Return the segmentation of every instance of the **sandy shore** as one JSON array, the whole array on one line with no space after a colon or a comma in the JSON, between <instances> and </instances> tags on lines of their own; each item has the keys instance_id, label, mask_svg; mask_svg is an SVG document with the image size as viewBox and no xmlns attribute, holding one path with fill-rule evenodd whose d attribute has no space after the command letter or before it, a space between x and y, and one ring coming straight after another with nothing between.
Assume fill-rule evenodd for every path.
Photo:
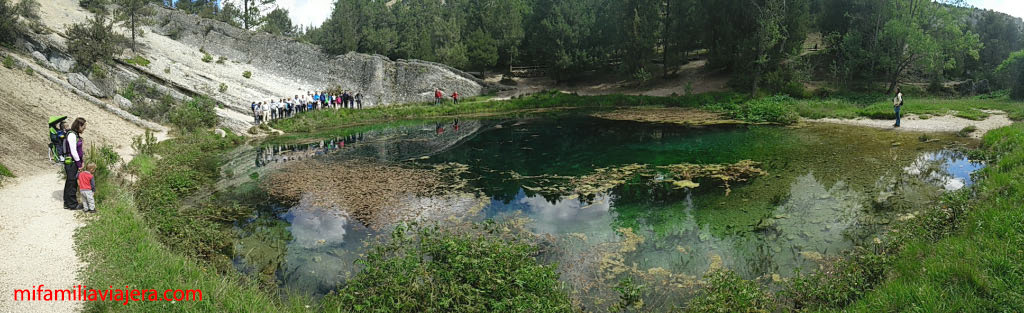
<instances>
[{"instance_id":1,"label":"sandy shore","mask_svg":"<svg viewBox=\"0 0 1024 313\"><path fill-rule=\"evenodd\" d=\"M828 118L813 120L806 120L804 121L831 123L889 129L897 131L930 132L957 132L969 126L973 126L978 129L969 135L973 138L980 138L990 130L1011 125L1013 121L1009 119L1004 112L996 111L990 111L990 116L984 120L976 121L953 116L937 116L926 119L922 119L915 115L903 117L901 121L901 127L897 128L893 127L894 120L858 119L846 119Z\"/></svg>"}]
</instances>

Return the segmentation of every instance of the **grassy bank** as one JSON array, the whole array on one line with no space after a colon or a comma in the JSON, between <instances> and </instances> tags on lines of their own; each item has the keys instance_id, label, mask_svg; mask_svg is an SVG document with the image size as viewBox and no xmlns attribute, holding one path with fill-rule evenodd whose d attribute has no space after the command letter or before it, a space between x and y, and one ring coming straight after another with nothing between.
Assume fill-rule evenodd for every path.
<instances>
[{"instance_id":1,"label":"grassy bank","mask_svg":"<svg viewBox=\"0 0 1024 313\"><path fill-rule=\"evenodd\" d=\"M15 176L7 167L2 164L0 164L0 186L2 186L5 179L14 178Z\"/></svg>"},{"instance_id":2,"label":"grassy bank","mask_svg":"<svg viewBox=\"0 0 1024 313\"><path fill-rule=\"evenodd\" d=\"M796 277L778 285L780 292L766 293L765 288L733 276L718 274L709 277L709 285L691 304L687 312L716 312L717 308L728 306L731 311L748 311L767 312L777 309L785 311L916 312L1024 312L1024 208L1020 204L1024 196L1024 123L990 131L985 137L981 149L973 154L986 160L988 165L978 176L977 184L970 189L946 194L938 207L921 208L917 217L894 225L894 231L870 246L856 249L846 257L826 266L824 270Z\"/></svg>"},{"instance_id":3,"label":"grassy bank","mask_svg":"<svg viewBox=\"0 0 1024 313\"><path fill-rule=\"evenodd\" d=\"M137 302L109 301L87 302L87 312L127 311L132 312L260 312L467 311L471 308L487 311L568 312L573 308L553 266L540 264L533 257L538 249L533 243L507 236L498 237L498 231L468 233L425 227L391 233L405 239L380 241L361 262L378 270L361 272L323 301L316 301L306 295L280 296L273 268L267 273L240 274L233 266L234 223L254 214L252 207L235 199L249 187L243 187L229 193L214 191L225 152L239 144L243 139L230 134L225 138L206 132L193 132L159 143L137 138L134 146L140 155L125 164L120 173L137 175L136 183L123 179L114 171L123 163L111 148L93 149L88 154L96 164L98 211L75 236L80 252L88 256L88 266L83 277L85 285L95 288L156 289L202 290L202 301L145 301ZM495 279L518 282L513 286L496 283ZM482 226L500 229L505 226L487 224Z\"/></svg>"},{"instance_id":4,"label":"grassy bank","mask_svg":"<svg viewBox=\"0 0 1024 313\"><path fill-rule=\"evenodd\" d=\"M128 164L128 172L136 172L140 180L134 185L113 172L120 164L120 157L109 148L95 149L88 153L97 164L97 214L89 216L87 224L77 232L76 242L82 254L88 256L88 266L83 275L84 285L98 289L114 288L149 289L202 289L202 301L169 302L165 301L149 302L98 301L86 303L86 312L124 311L129 312L215 312L306 311L302 297L292 297L292 302L283 303L280 297L230 269L219 258L206 256L201 253L214 242L225 238L209 238L209 233L224 229L211 224L210 216L195 214L196 200L188 200L200 185L198 178L209 173L203 173L200 164L215 165L213 159L226 147L236 145L237 137L223 139L209 133L197 133L142 148L160 154L160 159L145 153ZM159 204L166 210L156 210L151 203L161 199L171 202ZM167 191L159 196L151 196L161 191Z\"/></svg>"},{"instance_id":5,"label":"grassy bank","mask_svg":"<svg viewBox=\"0 0 1024 313\"><path fill-rule=\"evenodd\" d=\"M557 92L543 92L537 94L501 101L489 101L488 97L475 98L456 105L449 104L438 106L422 103L398 105L357 110L323 110L301 113L297 117L273 122L272 127L288 132L315 132L356 125L403 120L425 119L445 117L492 115L543 110L576 109L608 109L624 107L671 107L694 108L717 112L734 119L755 123L792 124L801 117L815 119L828 117L841 118L854 118L891 119L893 115L892 104L880 97L859 95L837 96L821 99L796 99L786 96L772 96L750 100L745 95L729 92L663 97L615 95L582 96ZM980 97L955 99L935 98L909 99L901 112L905 115L914 114L926 117L932 116L953 115L974 120L982 120L990 115L980 110L1000 110L1008 113L1010 118L1016 120L1024 120L1024 105L1001 96L996 98Z\"/></svg>"}]
</instances>

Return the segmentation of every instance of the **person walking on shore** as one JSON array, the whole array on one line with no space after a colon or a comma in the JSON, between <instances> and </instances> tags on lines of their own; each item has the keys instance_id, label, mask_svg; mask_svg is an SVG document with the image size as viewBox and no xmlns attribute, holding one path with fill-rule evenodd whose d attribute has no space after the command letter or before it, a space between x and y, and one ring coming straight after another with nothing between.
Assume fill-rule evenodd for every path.
<instances>
[{"instance_id":1,"label":"person walking on shore","mask_svg":"<svg viewBox=\"0 0 1024 313\"><path fill-rule=\"evenodd\" d=\"M83 165L84 154L83 145L83 140L81 136L84 132L86 128L86 119L79 117L72 124L71 129L67 135L65 150L69 154L65 161L65 185L63 195L64 204L63 205L65 209L74 210L81 209L82 205L78 202L77 193L79 188L78 183L78 175Z\"/></svg>"},{"instance_id":2,"label":"person walking on shore","mask_svg":"<svg viewBox=\"0 0 1024 313\"><path fill-rule=\"evenodd\" d=\"M895 117L895 123L893 126L897 128L900 127L900 118L901 120L900 114L901 108L903 105L903 95L900 88L898 86L896 89L896 95L893 101Z\"/></svg>"}]
</instances>

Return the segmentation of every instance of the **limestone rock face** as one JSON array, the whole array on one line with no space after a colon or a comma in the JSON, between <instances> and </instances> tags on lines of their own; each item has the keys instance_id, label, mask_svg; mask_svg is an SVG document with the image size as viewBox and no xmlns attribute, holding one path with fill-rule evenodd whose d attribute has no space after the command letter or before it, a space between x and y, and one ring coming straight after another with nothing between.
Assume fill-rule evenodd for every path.
<instances>
[{"instance_id":1,"label":"limestone rock face","mask_svg":"<svg viewBox=\"0 0 1024 313\"><path fill-rule=\"evenodd\" d=\"M54 56L50 58L50 64L51 62L56 70L66 73L69 72L73 69L76 64L74 60L68 57L58 56Z\"/></svg>"},{"instance_id":2,"label":"limestone rock face","mask_svg":"<svg viewBox=\"0 0 1024 313\"><path fill-rule=\"evenodd\" d=\"M391 60L384 56L363 54L352 52L344 55L332 56L322 52L319 47L291 39L262 32L246 31L218 21L210 20L168 9L156 8L155 23L152 28L154 33L166 36L193 47L201 47L212 55L225 57L233 62L251 65L254 69L253 81L261 78L262 73L270 72L275 76L299 83L313 90L321 90L334 86L361 93L364 107L400 103L432 101L434 88L441 88L446 96L455 91L466 97L482 94L494 87L466 73L439 63L411 60ZM222 99L230 105L237 106L248 104L251 99ZM236 111L243 112L249 109L238 107Z\"/></svg>"},{"instance_id":3,"label":"limestone rock face","mask_svg":"<svg viewBox=\"0 0 1024 313\"><path fill-rule=\"evenodd\" d=\"M44 64L48 62L46 56L40 52L38 51L34 51L30 54L34 57L33 58L40 62L44 63Z\"/></svg>"},{"instance_id":4,"label":"limestone rock face","mask_svg":"<svg viewBox=\"0 0 1024 313\"><path fill-rule=\"evenodd\" d=\"M115 103L122 109L127 110L131 109L133 105L131 101L118 94L114 96Z\"/></svg>"},{"instance_id":5,"label":"limestone rock face","mask_svg":"<svg viewBox=\"0 0 1024 313\"><path fill-rule=\"evenodd\" d=\"M73 86L78 89L91 95L98 98L105 98L106 96L94 83L83 75L79 73L69 73L68 76L68 82Z\"/></svg>"}]
</instances>

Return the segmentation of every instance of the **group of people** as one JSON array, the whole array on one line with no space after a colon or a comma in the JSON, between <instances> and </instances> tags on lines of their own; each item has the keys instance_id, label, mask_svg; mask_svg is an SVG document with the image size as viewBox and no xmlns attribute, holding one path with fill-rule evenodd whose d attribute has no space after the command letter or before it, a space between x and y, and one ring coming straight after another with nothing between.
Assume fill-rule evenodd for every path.
<instances>
[{"instance_id":1,"label":"group of people","mask_svg":"<svg viewBox=\"0 0 1024 313\"><path fill-rule=\"evenodd\" d=\"M434 105L440 105L444 103L444 95L443 91L438 88L435 88L434 97L435 98ZM459 102L459 95L457 91L453 91L453 93L449 96L453 99L453 104L458 104Z\"/></svg>"},{"instance_id":2,"label":"group of people","mask_svg":"<svg viewBox=\"0 0 1024 313\"><path fill-rule=\"evenodd\" d=\"M93 173L96 169L96 163L84 163L85 155L83 147L84 140L82 136L86 129L86 120L80 117L74 120L69 128L67 125L65 116L51 117L49 122L50 150L51 160L57 163L62 163L64 167L65 183L63 194L63 208L70 210L83 210L91 213L96 211L94 193L96 189L95 180ZM79 193L83 199L78 199Z\"/></svg>"},{"instance_id":3,"label":"group of people","mask_svg":"<svg viewBox=\"0 0 1024 313\"><path fill-rule=\"evenodd\" d=\"M278 100L273 100L258 102L253 102L250 104L255 124L267 123L273 120L288 118L302 112L324 109L362 109L363 97L360 93L356 93L344 91L340 94L329 93L325 91L319 91L317 92L309 92L305 95L296 95L291 98L285 98Z\"/></svg>"}]
</instances>

